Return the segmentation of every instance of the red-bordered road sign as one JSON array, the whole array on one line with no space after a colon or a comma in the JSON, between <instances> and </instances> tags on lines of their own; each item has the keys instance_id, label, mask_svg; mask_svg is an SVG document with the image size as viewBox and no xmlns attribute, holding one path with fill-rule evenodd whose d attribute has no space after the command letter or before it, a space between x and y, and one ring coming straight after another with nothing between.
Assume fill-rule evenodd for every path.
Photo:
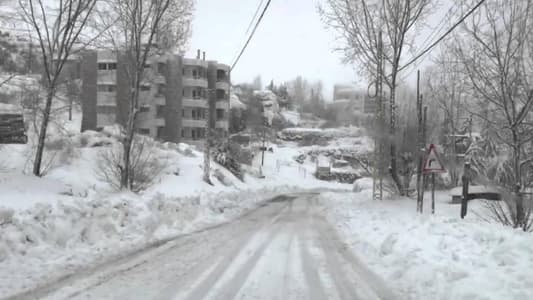
<instances>
[{"instance_id":1,"label":"red-bordered road sign","mask_svg":"<svg viewBox=\"0 0 533 300\"><path fill-rule=\"evenodd\" d=\"M423 172L424 174L433 173L442 173L446 172L446 171L442 162L439 157L434 144L430 144L423 166Z\"/></svg>"}]
</instances>

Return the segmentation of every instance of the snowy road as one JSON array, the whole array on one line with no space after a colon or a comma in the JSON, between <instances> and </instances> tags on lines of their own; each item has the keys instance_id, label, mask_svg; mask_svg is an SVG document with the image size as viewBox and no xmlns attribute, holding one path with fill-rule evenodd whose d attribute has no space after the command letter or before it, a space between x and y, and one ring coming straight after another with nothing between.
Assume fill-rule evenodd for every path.
<instances>
[{"instance_id":1,"label":"snowy road","mask_svg":"<svg viewBox=\"0 0 533 300\"><path fill-rule=\"evenodd\" d=\"M64 282L52 292L41 292L30 296L48 299L174 299L178 300L215 299L389 299L395 298L379 278L365 267L354 254L348 251L336 233L322 217L316 194L302 194L291 198L278 198L234 222L172 241L126 261L122 261L97 271L90 275Z\"/></svg>"}]
</instances>

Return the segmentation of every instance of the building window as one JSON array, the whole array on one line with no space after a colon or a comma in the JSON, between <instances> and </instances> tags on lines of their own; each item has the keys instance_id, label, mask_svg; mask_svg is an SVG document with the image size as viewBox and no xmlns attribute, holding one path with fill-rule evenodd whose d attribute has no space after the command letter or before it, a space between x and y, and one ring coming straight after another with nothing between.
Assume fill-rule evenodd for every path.
<instances>
[{"instance_id":1,"label":"building window","mask_svg":"<svg viewBox=\"0 0 533 300\"><path fill-rule=\"evenodd\" d=\"M139 110L141 113L145 113L150 111L150 107L147 105L144 105L140 106Z\"/></svg>"},{"instance_id":2,"label":"building window","mask_svg":"<svg viewBox=\"0 0 533 300\"><path fill-rule=\"evenodd\" d=\"M165 106L163 105L158 105L156 109L157 118L158 117L164 117L165 113Z\"/></svg>"},{"instance_id":3,"label":"building window","mask_svg":"<svg viewBox=\"0 0 533 300\"><path fill-rule=\"evenodd\" d=\"M117 68L117 63L98 63L98 70L116 70Z\"/></svg>"},{"instance_id":4,"label":"building window","mask_svg":"<svg viewBox=\"0 0 533 300\"><path fill-rule=\"evenodd\" d=\"M197 78L198 77L197 74L197 70L193 70L193 78Z\"/></svg>"},{"instance_id":5,"label":"building window","mask_svg":"<svg viewBox=\"0 0 533 300\"><path fill-rule=\"evenodd\" d=\"M224 118L224 110L222 109L217 109L216 112L216 116L217 120L220 120Z\"/></svg>"},{"instance_id":6,"label":"building window","mask_svg":"<svg viewBox=\"0 0 533 300\"><path fill-rule=\"evenodd\" d=\"M184 138L185 136L185 130L183 129L181 129L181 137Z\"/></svg>"},{"instance_id":7,"label":"building window","mask_svg":"<svg viewBox=\"0 0 533 300\"><path fill-rule=\"evenodd\" d=\"M164 84L160 84L159 83L158 88L157 96L164 96L165 94L166 89L166 85Z\"/></svg>"},{"instance_id":8,"label":"building window","mask_svg":"<svg viewBox=\"0 0 533 300\"><path fill-rule=\"evenodd\" d=\"M182 96L185 96L185 90L183 88L182 92Z\"/></svg>"},{"instance_id":9,"label":"building window","mask_svg":"<svg viewBox=\"0 0 533 300\"><path fill-rule=\"evenodd\" d=\"M194 108L192 111L192 119L196 120L196 111Z\"/></svg>"},{"instance_id":10,"label":"building window","mask_svg":"<svg viewBox=\"0 0 533 300\"><path fill-rule=\"evenodd\" d=\"M186 73L186 71L184 67L182 70L182 75L185 75Z\"/></svg>"},{"instance_id":11,"label":"building window","mask_svg":"<svg viewBox=\"0 0 533 300\"><path fill-rule=\"evenodd\" d=\"M141 85L140 90L143 91L150 91L151 88L150 85Z\"/></svg>"},{"instance_id":12,"label":"building window","mask_svg":"<svg viewBox=\"0 0 533 300\"><path fill-rule=\"evenodd\" d=\"M182 117L185 117L185 111L186 110L182 109Z\"/></svg>"},{"instance_id":13,"label":"building window","mask_svg":"<svg viewBox=\"0 0 533 300\"><path fill-rule=\"evenodd\" d=\"M225 100L225 91L221 89L218 89L216 90L217 100Z\"/></svg>"},{"instance_id":14,"label":"building window","mask_svg":"<svg viewBox=\"0 0 533 300\"><path fill-rule=\"evenodd\" d=\"M167 72L166 64L161 62L159 63L158 64L158 70L159 74L165 75Z\"/></svg>"},{"instance_id":15,"label":"building window","mask_svg":"<svg viewBox=\"0 0 533 300\"><path fill-rule=\"evenodd\" d=\"M97 88L98 92L114 92L116 91L116 87L115 85L101 84L102 85L98 85Z\"/></svg>"},{"instance_id":16,"label":"building window","mask_svg":"<svg viewBox=\"0 0 533 300\"><path fill-rule=\"evenodd\" d=\"M196 138L196 131L194 128L191 132L192 138L194 141Z\"/></svg>"},{"instance_id":17,"label":"building window","mask_svg":"<svg viewBox=\"0 0 533 300\"><path fill-rule=\"evenodd\" d=\"M157 130L157 138L163 138L164 136L164 131L165 127L158 127Z\"/></svg>"},{"instance_id":18,"label":"building window","mask_svg":"<svg viewBox=\"0 0 533 300\"><path fill-rule=\"evenodd\" d=\"M150 129L148 128L138 128L137 131L139 134L148 135L150 134Z\"/></svg>"}]
</instances>

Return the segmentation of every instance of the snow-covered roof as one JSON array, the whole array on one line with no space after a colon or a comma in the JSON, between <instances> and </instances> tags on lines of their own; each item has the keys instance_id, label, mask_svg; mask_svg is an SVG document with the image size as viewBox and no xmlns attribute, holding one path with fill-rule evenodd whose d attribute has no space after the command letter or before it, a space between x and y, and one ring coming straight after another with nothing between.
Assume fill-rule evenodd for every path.
<instances>
[{"instance_id":1,"label":"snow-covered roof","mask_svg":"<svg viewBox=\"0 0 533 300\"><path fill-rule=\"evenodd\" d=\"M230 107L232 108L245 109L246 107L246 105L242 102L240 100L238 96L234 94L231 94L230 99Z\"/></svg>"},{"instance_id":2,"label":"snow-covered roof","mask_svg":"<svg viewBox=\"0 0 533 300\"><path fill-rule=\"evenodd\" d=\"M319 156L317 159L317 165L320 167L329 167L330 165L330 159L327 157L323 156Z\"/></svg>"}]
</instances>

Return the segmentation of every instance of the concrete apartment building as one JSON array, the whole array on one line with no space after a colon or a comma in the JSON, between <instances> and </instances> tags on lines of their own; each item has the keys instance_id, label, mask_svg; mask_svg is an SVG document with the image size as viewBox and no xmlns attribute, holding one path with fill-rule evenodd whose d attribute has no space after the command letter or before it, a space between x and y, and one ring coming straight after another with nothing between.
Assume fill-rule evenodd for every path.
<instances>
[{"instance_id":1,"label":"concrete apartment building","mask_svg":"<svg viewBox=\"0 0 533 300\"><path fill-rule=\"evenodd\" d=\"M199 49L197 57L192 59L173 54L152 55L145 66L145 80L141 86L139 109L136 126L138 132L164 141L200 144L205 140L208 125L220 136L228 136L229 92L230 87L229 66L218 62L205 60L205 51L202 58ZM110 51L88 51L81 60L80 75L82 82L82 91L81 95L83 115L82 130L98 130L105 126L115 124L126 124L129 104L129 91L125 58Z\"/></svg>"},{"instance_id":2,"label":"concrete apartment building","mask_svg":"<svg viewBox=\"0 0 533 300\"><path fill-rule=\"evenodd\" d=\"M333 101L327 105L335 110L337 121L345 125L353 124L356 125L361 125L370 122L377 110L376 101L370 98L364 90L357 89L356 87L349 85L334 85Z\"/></svg>"}]
</instances>

